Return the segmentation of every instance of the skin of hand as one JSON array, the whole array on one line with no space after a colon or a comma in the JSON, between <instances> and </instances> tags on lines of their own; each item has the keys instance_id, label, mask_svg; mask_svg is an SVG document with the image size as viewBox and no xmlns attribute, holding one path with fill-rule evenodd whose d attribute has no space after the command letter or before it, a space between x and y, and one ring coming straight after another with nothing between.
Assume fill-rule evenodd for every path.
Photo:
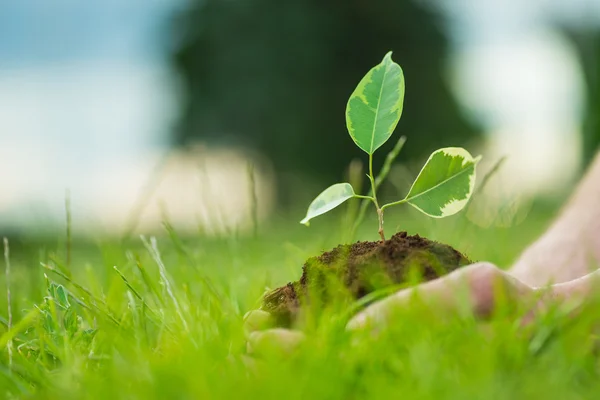
<instances>
[{"instance_id":1,"label":"skin of hand","mask_svg":"<svg viewBox=\"0 0 600 400\"><path fill-rule=\"evenodd\" d=\"M530 319L537 313L542 312L551 304L568 301L575 305L583 303L600 283L600 270L571 281L549 286L533 287L519 280L510 273L502 270L490 263L482 262L462 268L443 277L412 288L407 288L371 305L354 316L347 324L347 330L357 330L368 329L374 332L384 329L390 321L390 316L397 307L407 306L417 291L422 299L438 306L443 305L450 313L461 305L455 293L466 288L469 294L471 311L478 317L485 318L493 312L496 300L495 294L501 289L504 293L503 298L515 303L529 301L537 295L539 299L531 313L525 318ZM254 310L245 315L245 325L248 335L248 351L258 353L275 352L290 353L302 342L304 335L299 331L277 328L272 328L270 314L261 310Z\"/></svg>"},{"instance_id":2,"label":"skin of hand","mask_svg":"<svg viewBox=\"0 0 600 400\"><path fill-rule=\"evenodd\" d=\"M525 250L510 271L512 275L529 284L535 286L545 285L550 282L555 283L567 282L583 276L600 266L600 152L599 152L557 219L539 239Z\"/></svg>"},{"instance_id":3,"label":"skin of hand","mask_svg":"<svg viewBox=\"0 0 600 400\"><path fill-rule=\"evenodd\" d=\"M581 304L590 297L595 288L600 287L600 270L590 273L589 265L597 265L600 260L600 173L600 153L594 161L559 217L543 235L523 253L511 269L505 272L489 262L476 263L453 272L441 278L402 290L367 307L352 318L347 325L347 330L369 329L373 331L384 330L394 309L408 304L417 292L422 300L444 306L451 311L459 306L456 291L466 289L469 296L471 309L476 316L487 317L494 310L496 301L495 294L502 289L505 299L515 303L527 301L538 296L537 304L526 318L530 318L537 313L542 312L552 303L570 302L575 305ZM289 353L299 346L304 337L301 332L273 327L269 313L261 310L255 310L245 314L245 325L248 335L248 352L275 351Z\"/></svg>"}]
</instances>

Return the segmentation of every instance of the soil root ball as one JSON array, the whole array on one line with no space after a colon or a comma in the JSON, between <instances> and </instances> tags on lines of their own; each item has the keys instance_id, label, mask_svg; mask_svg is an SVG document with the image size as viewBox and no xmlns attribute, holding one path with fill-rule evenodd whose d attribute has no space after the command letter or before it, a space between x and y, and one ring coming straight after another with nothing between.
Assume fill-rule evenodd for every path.
<instances>
[{"instance_id":1,"label":"soil root ball","mask_svg":"<svg viewBox=\"0 0 600 400\"><path fill-rule=\"evenodd\" d=\"M280 325L287 326L291 325L297 317L303 305L312 304L325 305L341 294L350 299L358 299L376 290L399 284L416 283L435 279L458 268L473 263L468 258L450 246L426 239L416 235L412 236L400 231L388 240L373 242L365 241L347 245L341 245L316 257L309 258L303 266L303 273L299 281L293 282L267 293L264 298L262 308L274 315Z\"/></svg>"}]
</instances>

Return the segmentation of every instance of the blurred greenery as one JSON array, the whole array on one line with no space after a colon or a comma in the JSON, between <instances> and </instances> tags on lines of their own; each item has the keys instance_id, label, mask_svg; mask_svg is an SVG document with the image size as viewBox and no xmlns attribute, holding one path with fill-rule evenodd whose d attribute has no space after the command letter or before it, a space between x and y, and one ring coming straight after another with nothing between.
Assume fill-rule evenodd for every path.
<instances>
[{"instance_id":1,"label":"blurred greenery","mask_svg":"<svg viewBox=\"0 0 600 400\"><path fill-rule=\"evenodd\" d=\"M591 162L599 147L600 143L600 30L596 29L581 29L579 30L572 30L567 33L575 47L583 70L586 93L586 108L584 112L582 131L583 135L583 164L586 165Z\"/></svg>"},{"instance_id":2,"label":"blurred greenery","mask_svg":"<svg viewBox=\"0 0 600 400\"><path fill-rule=\"evenodd\" d=\"M307 339L298 353L248 354L243 313L257 307L264 290L298 279L305 260L342 242L377 239L377 221L372 210L354 238L349 231L359 201L351 199L350 204L318 219L309 230L277 213L251 233L209 237L200 234L180 237L167 221L157 242L103 237L66 239L65 229L47 234L5 232L10 240L10 273L0 274L0 398L79 399L170 399L229 398L288 399L417 398L422 399L463 398L595 398L599 392L598 334L600 302L593 302L575 318L555 308L523 327L518 318L531 311L502 304L490 319L482 322L466 311L448 315L416 302L398 313L389 331L376 338L346 333L344 315L333 309L307 316ZM234 0L196 0L174 23L180 35L173 61L182 75L184 107L176 140L182 145L199 138L263 151L272 161L281 180L291 176L309 176L329 182L342 174L352 157L364 156L345 132L344 109L348 96L363 75L391 48L408 81L405 111L397 132L410 136L404 157L417 157L445 145L462 145L477 135L476 129L463 119L443 79L443 66L448 49L439 18L419 2L398 1ZM492 261L505 269L554 217L559 204L537 199L522 222L505 227L475 225L466 212L443 220L433 220L408 207L385 216L388 235L401 229L452 245L474 260ZM600 55L600 32L570 34L581 58L589 90L584 135L584 150L589 157L600 143L598 62ZM396 141L392 139L376 158L378 162ZM2 269L8 264L0 257Z\"/></svg>"},{"instance_id":3,"label":"blurred greenery","mask_svg":"<svg viewBox=\"0 0 600 400\"><path fill-rule=\"evenodd\" d=\"M396 61L402 66L407 81L404 111L396 135L405 134L410 138L402 158L421 156L439 147L464 145L478 131L463 118L444 78L444 67L449 48L440 16L421 2L385 0L358 1L336 0L264 0L242 1L196 0L175 18L176 44L172 62L182 78L182 110L174 141L184 145L198 139L257 150L268 156L277 171L279 187L284 194L298 177L307 176L327 182L340 179L350 160L365 155L354 146L345 129L344 109L349 96L364 74L381 60L386 51L392 50ZM393 140L379 151L383 155L394 145ZM385 157L377 157L379 164Z\"/></svg>"},{"instance_id":4,"label":"blurred greenery","mask_svg":"<svg viewBox=\"0 0 600 400\"><path fill-rule=\"evenodd\" d=\"M266 286L275 287L298 278L305 259L338 244L344 235L342 213L333 212L309 230L284 221L260 228L257 236L212 238L200 236L181 238L171 231L158 237L158 257L152 245L144 247L139 239L123 242L106 238L93 243L75 241L68 267L64 233L57 233L54 243L10 240L12 329L8 329L7 295L0 296L0 381L0 398L78 399L129 399L270 398L303 399L394 398L401 392L403 397L428 399L455 398L591 398L598 390L597 336L590 334L598 322L598 305L574 318L558 313L540 317L524 328L514 317L526 311L500 307L490 321L482 322L467 313L449 316L417 303L400 311L389 332L374 340L344 332L344 314L325 309L305 326L308 337L298 354L282 354L268 349L252 358L247 352L242 315L255 307ZM463 214L435 222L412 210L392 214L387 224L392 230L403 229L454 245L473 259L488 259L505 267L543 229L554 210L538 204L523 224L505 228L482 228L472 225ZM359 232L359 239L376 239L376 221L369 222ZM5 273L1 273L0 287L6 288ZM12 338L12 352L7 351Z\"/></svg>"}]
</instances>

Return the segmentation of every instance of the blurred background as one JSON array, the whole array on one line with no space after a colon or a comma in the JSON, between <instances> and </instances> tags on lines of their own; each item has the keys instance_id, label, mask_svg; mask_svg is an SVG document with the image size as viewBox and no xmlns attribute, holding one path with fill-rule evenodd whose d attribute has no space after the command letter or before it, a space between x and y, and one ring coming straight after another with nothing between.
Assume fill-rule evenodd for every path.
<instances>
[{"instance_id":1,"label":"blurred background","mask_svg":"<svg viewBox=\"0 0 600 400\"><path fill-rule=\"evenodd\" d=\"M600 141L600 2L593 0L487 0L180 0L74 1L4 0L0 5L0 234L44 235L65 224L65 208L71 209L74 230L81 235L103 233L114 235L157 231L165 218L183 231L216 234L251 231L256 225L282 219L295 228L310 200L329 184L347 178L349 164L366 160L347 135L344 114L347 98L363 75L390 50L404 71L406 82L405 108L394 138L405 135L409 139L384 191L384 196L402 196L427 155L438 147L463 146L475 154L484 154L480 178L503 157L507 159L467 212L468 220L482 227L519 225L536 201L561 203L591 159ZM380 164L394 143L393 139L375 155Z\"/></svg>"}]
</instances>

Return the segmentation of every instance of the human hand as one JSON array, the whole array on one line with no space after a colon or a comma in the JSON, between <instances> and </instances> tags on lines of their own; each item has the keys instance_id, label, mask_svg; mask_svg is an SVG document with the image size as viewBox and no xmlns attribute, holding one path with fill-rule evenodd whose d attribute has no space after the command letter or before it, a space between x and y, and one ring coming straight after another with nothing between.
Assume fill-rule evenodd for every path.
<instances>
[{"instance_id":1,"label":"human hand","mask_svg":"<svg viewBox=\"0 0 600 400\"><path fill-rule=\"evenodd\" d=\"M468 296L468 305L471 311L476 317L483 318L489 317L496 308L499 298L512 305L531 305L530 311L524 317L523 322L527 323L537 314L544 312L552 304L569 302L572 307L576 308L588 298L600 278L600 270L594 272L577 279L559 284L547 286L533 287L519 280L508 271L503 271L491 263L481 262L459 269L441 278L424 283L415 287L402 290L368 307L360 312L349 321L347 328L351 330L366 328L377 331L384 328L389 321L390 314L398 307L407 306L416 293L420 294L419 298L427 304L435 305L451 312L465 303L457 294L464 290Z\"/></svg>"},{"instance_id":2,"label":"human hand","mask_svg":"<svg viewBox=\"0 0 600 400\"><path fill-rule=\"evenodd\" d=\"M481 262L464 267L445 276L414 287L401 290L369 306L354 316L346 325L349 331L366 329L375 332L383 330L389 323L394 310L400 307L407 307L416 294L427 304L444 307L446 311L453 312L464 304L463 297L456 296L461 290L468 295L468 305L475 316L482 318L489 316L496 308L498 297L514 305L525 304L534 300L533 307L522 321L527 322L534 316L546 310L551 304L568 302L575 308L589 297L593 288L600 279L600 270L571 281L546 287L532 287L520 281L509 272L504 271L487 262ZM248 352L263 353L272 351L290 353L304 340L304 334L298 331L273 327L272 319L269 313L261 310L254 310L245 315L245 326L248 333Z\"/></svg>"}]
</instances>

